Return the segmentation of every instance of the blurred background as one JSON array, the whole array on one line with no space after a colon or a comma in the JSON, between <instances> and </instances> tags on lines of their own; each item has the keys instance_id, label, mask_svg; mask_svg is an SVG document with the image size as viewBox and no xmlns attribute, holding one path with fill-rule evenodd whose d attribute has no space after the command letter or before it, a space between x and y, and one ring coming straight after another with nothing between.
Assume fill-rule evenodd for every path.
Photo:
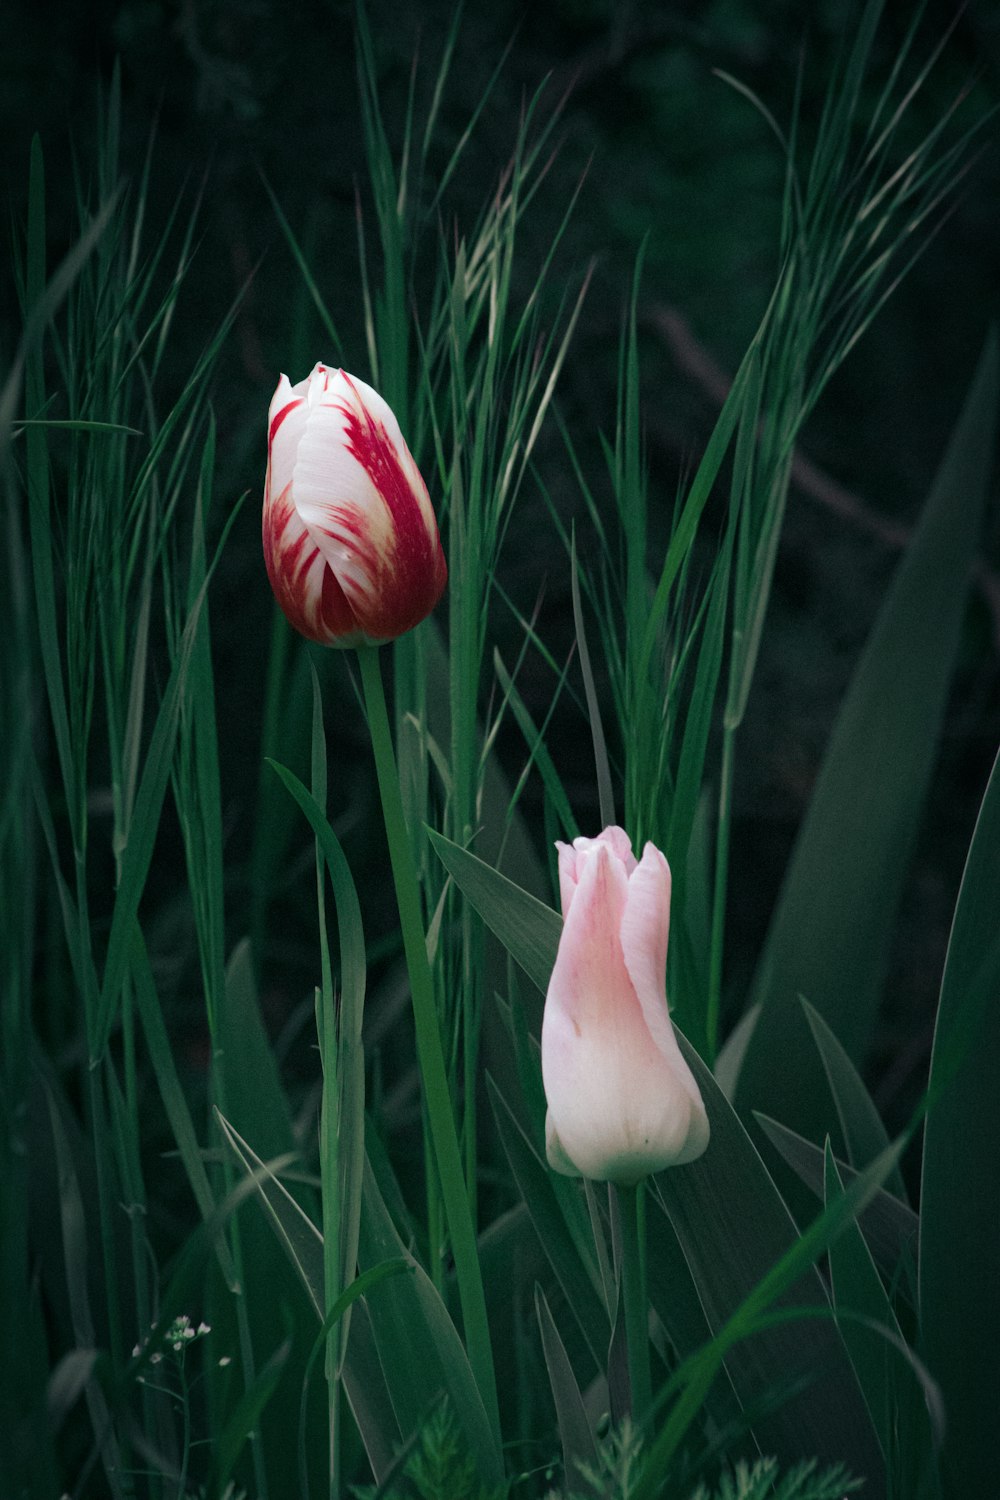
<instances>
[{"instance_id":1,"label":"blurred background","mask_svg":"<svg viewBox=\"0 0 1000 1500\"><path fill-rule=\"evenodd\" d=\"M258 542L266 409L280 369L300 380L320 357L369 378L359 291L357 205L371 226L350 2L309 0L142 0L63 6L8 0L0 71L1 172L15 237L23 231L30 138L38 131L45 149L52 265L77 237L77 186L91 184L102 110L114 68L121 68L123 173L135 183L153 144L146 231L153 243L179 199L184 223L200 196L196 255L171 332L171 371L178 388L235 298L241 305L213 387L220 439L214 532L247 491L213 591L234 941L246 892L250 809L259 774L264 669L272 607ZM720 71L753 91L786 129L801 76L801 131L806 144L853 7L834 0L808 5L771 0L616 4L611 0L552 0L544 6L470 0L443 95L433 165L443 166L486 95L466 152L439 211L444 233L463 232L509 161L519 116L534 101L539 121L558 111L550 168L525 217L516 272L527 295L577 190L549 294L574 293L593 261L593 277L557 398L596 501L611 504L599 434L613 435L619 336L638 247L649 236L638 307L650 509L664 539L677 486L699 457L727 386L774 286L784 159L770 124ZM728 1018L736 1016L845 685L939 461L998 301L1000 164L993 125L984 125L936 235L825 394L802 440L753 701L739 744L727 976ZM869 1079L891 1129L905 1121L924 1078L945 943L965 850L1000 735L1000 509L993 504L967 612L962 651L923 831L914 852ZM541 499L545 490L587 554L589 521L555 424L539 442L537 500L530 487L511 524L503 585L562 661L573 638L568 561ZM921 60L951 31L907 127L921 137L958 101L955 135L1000 103L1000 8L991 0L927 5L916 53ZM402 144L412 77L417 129L427 113L454 8L447 0L403 6L381 0L368 6L389 140ZM382 853L370 845L372 779L359 715L330 716L332 799L377 942ZM309 883L311 847L303 832L297 878L288 882L285 947L273 953L264 998L272 1032L279 1037L313 983L315 906ZM597 802L587 737L571 707L553 719L549 742L583 828L597 830ZM343 342L338 357L308 301L264 184L268 183L302 247ZM148 894L184 933L183 858L167 827ZM192 1065L203 1042L194 959L175 976L176 1021L189 1029ZM873 89L891 72L910 7L890 7L877 39ZM520 689L540 721L552 696L553 675L530 657ZM14 280L2 279L0 358L9 363L19 334ZM520 646L520 625L498 601L493 631L508 664ZM541 846L541 787L530 780L522 806ZM514 728L499 743L512 779L526 755ZM338 658L327 669L346 695L351 691ZM379 250L372 227L367 246L376 282Z\"/></svg>"}]
</instances>

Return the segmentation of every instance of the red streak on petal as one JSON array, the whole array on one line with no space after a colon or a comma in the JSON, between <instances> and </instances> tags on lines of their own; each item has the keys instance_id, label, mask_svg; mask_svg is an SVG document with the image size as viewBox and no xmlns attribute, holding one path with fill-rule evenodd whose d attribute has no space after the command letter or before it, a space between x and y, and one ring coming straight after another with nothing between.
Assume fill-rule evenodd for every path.
<instances>
[{"instance_id":1,"label":"red streak on petal","mask_svg":"<svg viewBox=\"0 0 1000 1500\"><path fill-rule=\"evenodd\" d=\"M323 622L333 640L356 636L358 632L358 621L338 580L328 564L324 571L322 588L321 611Z\"/></svg>"},{"instance_id":2,"label":"red streak on petal","mask_svg":"<svg viewBox=\"0 0 1000 1500\"><path fill-rule=\"evenodd\" d=\"M447 578L447 569L436 525L432 519L429 528L409 474L403 469L396 449L382 424L370 414L358 396L358 407L342 404L348 449L362 466L392 516L393 544L390 552L375 551L355 513L333 512L342 527L353 535L352 546L371 582L367 597L358 596L353 603L361 626L374 639L389 640L412 628L431 612L443 593Z\"/></svg>"},{"instance_id":3,"label":"red streak on petal","mask_svg":"<svg viewBox=\"0 0 1000 1500\"><path fill-rule=\"evenodd\" d=\"M318 548L298 519L291 498L289 485L278 497L267 496L263 514L263 549L269 580L279 605L294 628L307 637L325 645L335 644L346 637L357 639L359 634L358 622L340 586L328 565L324 564L321 573L314 566L319 555Z\"/></svg>"},{"instance_id":4,"label":"red streak on petal","mask_svg":"<svg viewBox=\"0 0 1000 1500\"><path fill-rule=\"evenodd\" d=\"M269 453L276 432L290 411L302 403L304 398L296 398L288 403L276 413L270 424L268 438L268 449Z\"/></svg>"}]
</instances>

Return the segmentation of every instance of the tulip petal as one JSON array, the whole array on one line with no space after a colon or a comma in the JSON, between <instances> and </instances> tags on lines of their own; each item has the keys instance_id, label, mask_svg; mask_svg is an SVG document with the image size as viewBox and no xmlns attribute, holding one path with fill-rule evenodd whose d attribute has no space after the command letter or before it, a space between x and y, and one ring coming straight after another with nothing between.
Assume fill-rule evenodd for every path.
<instances>
[{"instance_id":1,"label":"tulip petal","mask_svg":"<svg viewBox=\"0 0 1000 1500\"><path fill-rule=\"evenodd\" d=\"M268 475L265 491L271 490L275 495L283 493L291 483L296 453L308 419L308 408L304 388L308 383L303 381L293 388L286 375L282 374L269 407L268 420Z\"/></svg>"},{"instance_id":2,"label":"tulip petal","mask_svg":"<svg viewBox=\"0 0 1000 1500\"><path fill-rule=\"evenodd\" d=\"M579 871L588 851L600 844L606 845L623 865L628 875L637 867L628 834L617 825L610 825L595 838L578 836L570 846L556 840L562 911L565 919L577 884Z\"/></svg>"},{"instance_id":3,"label":"tulip petal","mask_svg":"<svg viewBox=\"0 0 1000 1500\"><path fill-rule=\"evenodd\" d=\"M547 1160L552 1169L565 1176L580 1176L579 1171L565 1151L560 1140L552 1120L551 1111L547 1111L545 1126L546 1152Z\"/></svg>"},{"instance_id":4,"label":"tulip petal","mask_svg":"<svg viewBox=\"0 0 1000 1500\"><path fill-rule=\"evenodd\" d=\"M262 527L264 557L269 579L277 601L293 627L308 638L324 645L362 643L366 637L358 630L356 619L333 573L292 503L290 483L280 492L270 492L270 472L266 484Z\"/></svg>"},{"instance_id":5,"label":"tulip petal","mask_svg":"<svg viewBox=\"0 0 1000 1500\"><path fill-rule=\"evenodd\" d=\"M641 860L630 877L620 936L625 964L639 1000L650 1032L665 1055L678 1050L669 1019L665 988L671 890L671 875L665 856L653 845L647 842Z\"/></svg>"},{"instance_id":6,"label":"tulip petal","mask_svg":"<svg viewBox=\"0 0 1000 1500\"><path fill-rule=\"evenodd\" d=\"M680 1050L670 1018L665 989L665 976L669 929L671 877L668 863L660 850L647 841L641 859L630 879L621 937L624 960L641 1006L651 1036L692 1104L688 1143L675 1164L695 1159L708 1145L709 1129L700 1090Z\"/></svg>"}]
</instances>

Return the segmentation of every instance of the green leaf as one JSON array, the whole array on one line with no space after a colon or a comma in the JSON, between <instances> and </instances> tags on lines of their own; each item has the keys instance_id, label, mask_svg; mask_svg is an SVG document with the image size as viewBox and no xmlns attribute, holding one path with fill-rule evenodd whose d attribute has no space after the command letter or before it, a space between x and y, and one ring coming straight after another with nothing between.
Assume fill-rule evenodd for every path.
<instances>
[{"instance_id":1,"label":"green leaf","mask_svg":"<svg viewBox=\"0 0 1000 1500\"><path fill-rule=\"evenodd\" d=\"M562 929L562 917L468 851L429 828L428 837L442 863L487 925L504 945L543 995L546 991Z\"/></svg>"},{"instance_id":2,"label":"green leaf","mask_svg":"<svg viewBox=\"0 0 1000 1500\"><path fill-rule=\"evenodd\" d=\"M748 1339L757 1342L762 1334L801 1324L822 1331L832 1313L824 1302L788 1305L785 1299L844 1229L870 1199L904 1149L904 1137L882 1154L792 1242L771 1268L757 1282L716 1333L712 1342L677 1369L662 1394L663 1398L679 1393L659 1434L651 1446L634 1500L653 1500L688 1429L699 1414L723 1359L730 1363L733 1351ZM852 1436L841 1436L842 1448L866 1477L870 1493L884 1495L885 1483L880 1454L855 1385L853 1389L863 1424ZM823 1360L814 1356L810 1370L797 1373L793 1364L788 1373L799 1386L807 1378L816 1392L816 1378L825 1369ZM787 1376L762 1388L765 1393L789 1389ZM757 1435L766 1425L758 1420L753 1425Z\"/></svg>"},{"instance_id":3,"label":"green leaf","mask_svg":"<svg viewBox=\"0 0 1000 1500\"><path fill-rule=\"evenodd\" d=\"M840 1124L848 1162L856 1169L861 1170L889 1144L889 1138L878 1112L857 1070L833 1033L819 1014L807 1001L801 1001L819 1053ZM887 1189L905 1204L908 1200L901 1172L896 1168L887 1181Z\"/></svg>"},{"instance_id":4,"label":"green leaf","mask_svg":"<svg viewBox=\"0 0 1000 1500\"><path fill-rule=\"evenodd\" d=\"M576 1488L578 1467L583 1463L595 1467L597 1460L597 1447L581 1394L563 1343L541 1286L535 1286L535 1303L545 1361L554 1402L562 1449L567 1487Z\"/></svg>"},{"instance_id":5,"label":"green leaf","mask_svg":"<svg viewBox=\"0 0 1000 1500\"><path fill-rule=\"evenodd\" d=\"M711 1141L705 1154L693 1163L657 1174L655 1183L697 1287L710 1328L716 1334L800 1239L781 1197L738 1118L697 1053L679 1032L678 1041L701 1091L711 1127ZM877 1443L836 1326L820 1317L807 1323L789 1323L767 1329L731 1347L725 1361L736 1392L743 1406L759 1401L762 1395L803 1377L810 1384L755 1424L754 1432L763 1451L776 1454L782 1462L813 1456L830 1463L847 1455L878 1491L881 1461ZM821 1311L829 1306L820 1278L806 1263L796 1284L786 1287L775 1306L814 1306Z\"/></svg>"},{"instance_id":6,"label":"green leaf","mask_svg":"<svg viewBox=\"0 0 1000 1500\"><path fill-rule=\"evenodd\" d=\"M268 1217L281 1245L307 1293L318 1318L322 1321L326 1314L324 1289L323 1242L320 1231L282 1183L278 1175L296 1159L290 1153L267 1161L262 1160L230 1122L217 1112L217 1117L225 1138L259 1192Z\"/></svg>"},{"instance_id":7,"label":"green leaf","mask_svg":"<svg viewBox=\"0 0 1000 1500\"><path fill-rule=\"evenodd\" d=\"M595 773L602 825L606 827L616 822L613 791L607 747L601 718L599 701L591 664L579 587L579 570L574 533L571 540L570 563L571 592L576 639L587 704L587 711L594 753Z\"/></svg>"},{"instance_id":8,"label":"green leaf","mask_svg":"<svg viewBox=\"0 0 1000 1500\"><path fill-rule=\"evenodd\" d=\"M857 1222L849 1223L828 1251L832 1291L840 1329L891 1473L901 1493L911 1497L934 1492L920 1487L933 1476L934 1462L929 1410L940 1407L939 1394L908 1348L888 1296ZM828 1140L824 1165L827 1203L841 1196L843 1187Z\"/></svg>"},{"instance_id":9,"label":"green leaf","mask_svg":"<svg viewBox=\"0 0 1000 1500\"><path fill-rule=\"evenodd\" d=\"M978 542L992 452L997 398L997 347L990 338L916 532L883 605L843 705L799 836L754 985L762 1009L748 1044L735 1094L744 1115L758 1107L777 1112L808 1136L821 1134L821 1070L797 998L801 993L819 1010L855 1063L864 1055L879 998L899 898L934 758L964 610L967 579Z\"/></svg>"},{"instance_id":10,"label":"green leaf","mask_svg":"<svg viewBox=\"0 0 1000 1500\"><path fill-rule=\"evenodd\" d=\"M404 1441L426 1417L428 1404L439 1391L446 1392L484 1483L497 1484L503 1476L502 1460L465 1349L448 1312L428 1276L399 1238L370 1168L366 1163L358 1263L364 1270L388 1259L403 1258L414 1274L384 1282L367 1301L371 1326L392 1404Z\"/></svg>"},{"instance_id":11,"label":"green leaf","mask_svg":"<svg viewBox=\"0 0 1000 1500\"><path fill-rule=\"evenodd\" d=\"M156 1080L171 1129L200 1213L205 1221L213 1217L216 1206L201 1148L179 1078L142 932L135 924L131 959L135 998ZM215 1241L221 1269L231 1292L236 1290L237 1275L226 1239L221 1236Z\"/></svg>"},{"instance_id":12,"label":"green leaf","mask_svg":"<svg viewBox=\"0 0 1000 1500\"><path fill-rule=\"evenodd\" d=\"M247 1136L252 1136L257 1151L265 1158L295 1151L295 1143L288 1103L281 1082L275 1057L261 1014L249 942L244 938L234 949L226 969L223 1002L219 1011L216 1045L221 1051L220 1065L223 1071L225 1107L230 1124Z\"/></svg>"},{"instance_id":13,"label":"green leaf","mask_svg":"<svg viewBox=\"0 0 1000 1500\"><path fill-rule=\"evenodd\" d=\"M951 933L934 1037L925 1134L921 1202L919 1297L922 1352L944 1395L947 1429L941 1460L946 1499L1000 1493L1000 1450L995 1429L998 1350L1000 1346L1000 1236L997 1231L997 1185L1000 1181L1000 1111L996 1100L1000 1068L1000 762L998 758L984 798L966 864Z\"/></svg>"},{"instance_id":14,"label":"green leaf","mask_svg":"<svg viewBox=\"0 0 1000 1500\"><path fill-rule=\"evenodd\" d=\"M115 898L98 1011L90 1043L92 1059L99 1058L106 1046L120 1000L121 987L128 969L134 924L152 857L164 797L173 764L174 749L186 681L198 634L199 617L206 593L202 588L192 607L157 716L138 789L121 866L121 876Z\"/></svg>"},{"instance_id":15,"label":"green leaf","mask_svg":"<svg viewBox=\"0 0 1000 1500\"><path fill-rule=\"evenodd\" d=\"M351 871L341 845L317 801L291 771L272 761L271 765L310 823L330 875L337 911L341 953L339 1023L335 1046L336 1058L326 1059L326 1050L333 1040L323 1042L324 1068L338 1085L335 1106L324 1110L324 1131L334 1130L339 1171L340 1238L341 1247L339 1279L343 1286L351 1280L357 1256L364 1156L364 1059L361 1038L367 977L365 942L359 900ZM314 690L318 697L318 685L314 679Z\"/></svg>"},{"instance_id":16,"label":"green leaf","mask_svg":"<svg viewBox=\"0 0 1000 1500\"><path fill-rule=\"evenodd\" d=\"M327 1315L322 1234L277 1176L293 1159L287 1155L265 1163L231 1125L220 1117L220 1124L227 1141L248 1175L247 1182L258 1190L264 1210L279 1243L304 1288L317 1319L322 1324ZM389 1467L400 1437L364 1304L351 1305L351 1326L343 1376L350 1404L375 1475L380 1480Z\"/></svg>"},{"instance_id":17,"label":"green leaf","mask_svg":"<svg viewBox=\"0 0 1000 1500\"><path fill-rule=\"evenodd\" d=\"M554 1176L537 1155L515 1119L508 1104L489 1079L490 1096L498 1131L511 1169L538 1237L570 1308L577 1319L598 1371L603 1370L611 1333L608 1317L598 1292L599 1273L583 1242L589 1231L586 1209L575 1185L566 1181L580 1210L578 1221L570 1226L554 1184Z\"/></svg>"},{"instance_id":18,"label":"green leaf","mask_svg":"<svg viewBox=\"0 0 1000 1500\"><path fill-rule=\"evenodd\" d=\"M264 1410L274 1393L291 1350L291 1342L285 1341L275 1350L241 1397L214 1443L212 1463L207 1489L210 1500L221 1500L226 1493L229 1479L243 1449L257 1425Z\"/></svg>"},{"instance_id":19,"label":"green leaf","mask_svg":"<svg viewBox=\"0 0 1000 1500\"><path fill-rule=\"evenodd\" d=\"M859 1222L866 1241L878 1263L893 1275L904 1258L915 1260L919 1227L918 1215L892 1194L881 1188L862 1212ZM824 1197L824 1175L823 1150L794 1131L758 1111L754 1118L784 1159L819 1198ZM836 1167L843 1181L850 1184L858 1174L854 1169L835 1158Z\"/></svg>"},{"instance_id":20,"label":"green leaf","mask_svg":"<svg viewBox=\"0 0 1000 1500\"><path fill-rule=\"evenodd\" d=\"M529 767L533 762L537 767L548 795L559 818L565 837L573 839L579 831L562 782L543 738L502 659L498 649L494 653L494 666L505 702L509 702L530 752Z\"/></svg>"},{"instance_id":21,"label":"green leaf","mask_svg":"<svg viewBox=\"0 0 1000 1500\"><path fill-rule=\"evenodd\" d=\"M649 1301L676 1353L683 1360L711 1340L711 1331L693 1278L674 1230L654 1193L647 1196L647 1273ZM706 1396L706 1411L719 1431L740 1422L740 1408L728 1374L723 1367Z\"/></svg>"}]
</instances>

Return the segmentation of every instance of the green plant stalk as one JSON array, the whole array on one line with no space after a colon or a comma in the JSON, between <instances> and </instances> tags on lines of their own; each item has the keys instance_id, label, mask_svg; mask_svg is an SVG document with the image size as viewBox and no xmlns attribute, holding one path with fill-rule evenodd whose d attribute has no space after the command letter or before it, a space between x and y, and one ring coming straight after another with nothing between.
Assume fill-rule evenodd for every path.
<instances>
[{"instance_id":1,"label":"green plant stalk","mask_svg":"<svg viewBox=\"0 0 1000 1500\"><path fill-rule=\"evenodd\" d=\"M726 723L724 729L719 794L708 988L705 1026L707 1049L706 1062L713 1067L717 1050L724 949L724 932L728 876L730 821L735 753L736 728Z\"/></svg>"},{"instance_id":2,"label":"green plant stalk","mask_svg":"<svg viewBox=\"0 0 1000 1500\"><path fill-rule=\"evenodd\" d=\"M338 1066L336 1026L332 998L325 986L316 999L321 1040L321 1058L323 1085L320 1121L325 1309L328 1318L341 1294L341 1243L340 1163L338 1145ZM329 1451L329 1493L332 1500L340 1495L340 1372L342 1353L342 1325L338 1321L329 1330L326 1341L325 1371L328 1388Z\"/></svg>"},{"instance_id":3,"label":"green plant stalk","mask_svg":"<svg viewBox=\"0 0 1000 1500\"><path fill-rule=\"evenodd\" d=\"M242 1372L245 1392L249 1392L255 1382L256 1366L247 1302L243 1289L246 1285L242 1240L238 1219L234 1214L230 1226L230 1253L240 1290L235 1299L235 1306ZM213 1033L212 1040L211 1102L214 1117L220 1114L227 1119L227 1094L224 1071L224 1055ZM252 1458L257 1492L262 1500L268 1500L268 1487L262 1445L257 1442L252 1445ZM229 1152L224 1150L221 1159L224 1194L226 1198L234 1192L236 1180ZM209 1017L214 1013L209 1006Z\"/></svg>"},{"instance_id":4,"label":"green plant stalk","mask_svg":"<svg viewBox=\"0 0 1000 1500\"><path fill-rule=\"evenodd\" d=\"M435 1152L446 1219L453 1250L468 1354L487 1415L499 1448L500 1434L495 1377L482 1277L447 1078L422 919L416 872L404 817L377 647L360 647L356 650L360 667L411 988L417 1047L427 1113Z\"/></svg>"},{"instance_id":5,"label":"green plant stalk","mask_svg":"<svg viewBox=\"0 0 1000 1500\"><path fill-rule=\"evenodd\" d=\"M323 1080L320 1116L320 1151L324 1272L325 1315L328 1319L343 1289L341 1285L342 1274L339 1115L340 1062L332 974L326 928L325 883L326 876L324 855L317 839L317 900L323 982L316 996L316 1015ZM340 1371L343 1340L341 1323L334 1322L326 1337L325 1374L328 1388L329 1458L329 1496L334 1500L340 1495ZM314 750L312 782L314 793L325 807L326 773L324 745L320 764Z\"/></svg>"},{"instance_id":6,"label":"green plant stalk","mask_svg":"<svg viewBox=\"0 0 1000 1500\"><path fill-rule=\"evenodd\" d=\"M652 1405L648 1323L648 1302L645 1257L645 1182L641 1181L634 1187L618 1187L622 1236L621 1291L624 1306L633 1422L641 1430L648 1420Z\"/></svg>"}]
</instances>

